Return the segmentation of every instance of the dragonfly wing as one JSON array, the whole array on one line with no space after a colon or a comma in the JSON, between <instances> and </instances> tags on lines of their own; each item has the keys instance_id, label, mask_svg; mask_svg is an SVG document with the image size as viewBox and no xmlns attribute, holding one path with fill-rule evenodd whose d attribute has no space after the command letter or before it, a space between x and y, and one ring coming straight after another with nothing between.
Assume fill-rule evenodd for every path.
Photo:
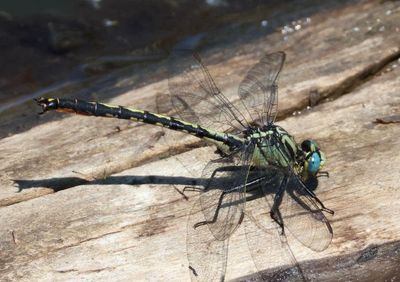
<instances>
[{"instance_id":1,"label":"dragonfly wing","mask_svg":"<svg viewBox=\"0 0 400 282\"><path fill-rule=\"evenodd\" d=\"M187 230L187 253L189 264L189 270L192 281L213 281L217 282L222 281L225 275L229 240L215 240L215 238L206 225L195 227L196 224L205 220L201 205L200 198L197 198L189 215Z\"/></svg>"},{"instance_id":2,"label":"dragonfly wing","mask_svg":"<svg viewBox=\"0 0 400 282\"><path fill-rule=\"evenodd\" d=\"M172 103L178 116L183 120L200 125L206 128L211 128L218 131L231 131L235 130L240 131L244 130L245 122L243 116L228 99L224 96L216 85L208 70L203 63L199 55L189 50L175 50L170 57L169 77L168 84Z\"/></svg>"},{"instance_id":3,"label":"dragonfly wing","mask_svg":"<svg viewBox=\"0 0 400 282\"><path fill-rule=\"evenodd\" d=\"M256 64L249 70L246 76L241 83L239 87L239 97L245 110L253 121L258 121L259 125L263 125L272 124L276 118L278 105L278 95L276 82L285 60L285 52L277 52L275 53L267 54Z\"/></svg>"},{"instance_id":4,"label":"dragonfly wing","mask_svg":"<svg viewBox=\"0 0 400 282\"><path fill-rule=\"evenodd\" d=\"M329 245L333 236L332 228L329 222L314 199L308 193L304 184L297 175L291 173L282 202L281 211L284 223L287 228L302 244L315 251L324 251Z\"/></svg>"},{"instance_id":5,"label":"dragonfly wing","mask_svg":"<svg viewBox=\"0 0 400 282\"><path fill-rule=\"evenodd\" d=\"M253 261L259 273L261 281L306 281L300 266L291 251L284 234L281 234L281 230L275 222L271 219L269 211L271 207L272 199L271 195L265 195L266 197L261 196L246 203L246 212L244 221L246 238Z\"/></svg>"},{"instance_id":6,"label":"dragonfly wing","mask_svg":"<svg viewBox=\"0 0 400 282\"><path fill-rule=\"evenodd\" d=\"M283 224L296 238L300 242L307 247L315 251L322 251L328 247L332 239L333 235L332 227L317 203L316 196L311 196L309 191L303 182L292 169L291 165L289 165L284 172L287 178L285 191L282 196L281 203L278 208L282 216ZM282 142L277 140L278 152L283 156L284 146Z\"/></svg>"},{"instance_id":7,"label":"dragonfly wing","mask_svg":"<svg viewBox=\"0 0 400 282\"><path fill-rule=\"evenodd\" d=\"M250 166L250 158L253 150L251 145L236 154L229 157L223 158L209 162L203 171L202 179L206 179L204 192L200 196L200 200L205 220L205 222L216 240L226 240L236 230L243 218L243 213L245 204L246 188L246 183Z\"/></svg>"}]
</instances>

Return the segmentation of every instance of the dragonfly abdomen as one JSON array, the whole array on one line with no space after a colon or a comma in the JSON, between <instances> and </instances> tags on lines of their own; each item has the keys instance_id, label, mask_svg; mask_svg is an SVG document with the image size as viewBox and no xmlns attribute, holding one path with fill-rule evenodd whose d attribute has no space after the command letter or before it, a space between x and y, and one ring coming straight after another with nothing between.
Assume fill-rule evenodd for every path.
<instances>
[{"instance_id":1,"label":"dragonfly abdomen","mask_svg":"<svg viewBox=\"0 0 400 282\"><path fill-rule=\"evenodd\" d=\"M117 106L96 102L89 102L76 99L50 98L42 98L36 99L37 103L42 106L43 113L49 110L53 110L61 112L74 112L78 114L124 119L143 122L149 124L160 126L171 129L171 130L182 131L200 138L205 138L212 141L226 145L230 148L236 148L241 146L243 141L236 137L225 133L221 133L206 129L198 125L189 123L172 117L137 109L128 108L121 106Z\"/></svg>"}]
</instances>

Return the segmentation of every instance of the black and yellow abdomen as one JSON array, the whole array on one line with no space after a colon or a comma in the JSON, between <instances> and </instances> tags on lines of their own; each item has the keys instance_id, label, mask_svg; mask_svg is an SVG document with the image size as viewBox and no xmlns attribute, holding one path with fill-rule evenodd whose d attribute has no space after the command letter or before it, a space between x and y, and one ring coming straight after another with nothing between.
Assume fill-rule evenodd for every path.
<instances>
[{"instance_id":1,"label":"black and yellow abdomen","mask_svg":"<svg viewBox=\"0 0 400 282\"><path fill-rule=\"evenodd\" d=\"M173 130L185 132L200 138L204 138L215 143L218 146L224 146L233 149L238 148L243 144L243 140L236 136L225 133L218 132L204 128L199 125L190 123L171 117L159 114L141 110L95 102L89 102L76 99L48 98L42 98L44 97L36 99L38 104L42 106L43 113L49 110L53 110L61 112L74 112L78 114L113 118L126 119L164 127Z\"/></svg>"}]
</instances>

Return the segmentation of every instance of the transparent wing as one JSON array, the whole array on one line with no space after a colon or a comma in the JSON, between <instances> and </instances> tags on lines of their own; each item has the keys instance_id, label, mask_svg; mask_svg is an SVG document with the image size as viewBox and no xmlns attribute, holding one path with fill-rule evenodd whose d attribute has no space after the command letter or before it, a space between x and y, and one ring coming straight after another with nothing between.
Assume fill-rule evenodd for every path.
<instances>
[{"instance_id":1,"label":"transparent wing","mask_svg":"<svg viewBox=\"0 0 400 282\"><path fill-rule=\"evenodd\" d=\"M199 177L202 175L197 175L192 169L196 164L201 163L203 164L210 159L206 160L204 158L196 158L195 164L192 159L189 161L185 159L186 158L179 153L183 151L187 151L190 149L200 147L207 145L206 140L198 138L185 132L171 130L161 127L163 144L167 145L167 156L172 156L181 163L183 168L187 171L189 175ZM174 111L169 95L164 95L159 93L156 97L156 105L157 105L155 109L157 113L169 116L173 116ZM164 152L162 157L165 158Z\"/></svg>"},{"instance_id":2,"label":"transparent wing","mask_svg":"<svg viewBox=\"0 0 400 282\"><path fill-rule=\"evenodd\" d=\"M224 96L216 85L209 72L202 62L199 54L193 54L191 50L175 50L171 55L169 62L169 79L168 81L171 100L177 114L180 118L191 123L200 124L201 126L219 131L234 131L232 130L242 131L246 126L244 118L242 115L228 99Z\"/></svg>"},{"instance_id":3,"label":"transparent wing","mask_svg":"<svg viewBox=\"0 0 400 282\"><path fill-rule=\"evenodd\" d=\"M212 281L219 282L224 280L224 275L226 271L226 266L228 250L229 238L225 240L216 240L207 224L198 224L206 221L199 196L195 200L193 207L190 212L187 223L187 235L186 239L187 255L189 266L189 270L191 281ZM167 135L170 132L165 132L164 140L169 146L169 148L173 148L188 136L188 134L173 132L172 137ZM170 98L166 100L163 95L157 95L157 113L171 114ZM182 159L172 151L169 155L175 155L175 158L181 163L183 167L189 171L188 175L195 175L187 163L187 159ZM209 176L204 171L203 175Z\"/></svg>"},{"instance_id":4,"label":"transparent wing","mask_svg":"<svg viewBox=\"0 0 400 282\"><path fill-rule=\"evenodd\" d=\"M189 263L190 265L191 277L193 281L223 281L225 272L229 238L237 228L241 222L243 218L246 190L246 183L249 171L249 163L250 157L253 151L252 147L248 147L230 156L209 162L203 172L202 177L205 181L204 185L205 187L204 191L196 201L188 220L187 249Z\"/></svg>"},{"instance_id":5,"label":"transparent wing","mask_svg":"<svg viewBox=\"0 0 400 282\"><path fill-rule=\"evenodd\" d=\"M294 172L291 166L287 166L285 173L287 178L286 185L281 199L274 199L281 201L279 208L282 218L285 229L286 228L295 236L297 240L307 247L315 251L322 251L328 247L332 239L333 235L332 227L319 206L317 197L310 194L310 192L302 181ZM281 142L277 140L278 150L283 157L284 146Z\"/></svg>"},{"instance_id":6,"label":"transparent wing","mask_svg":"<svg viewBox=\"0 0 400 282\"><path fill-rule=\"evenodd\" d=\"M189 270L192 281L213 281L218 282L223 281L224 275L226 271L226 266L229 240L215 240L215 238L206 225L195 227L197 223L205 220L201 205L200 198L197 198L189 215L187 230L187 253L189 264Z\"/></svg>"},{"instance_id":7,"label":"transparent wing","mask_svg":"<svg viewBox=\"0 0 400 282\"><path fill-rule=\"evenodd\" d=\"M280 230L275 222L273 222L265 205L265 199L259 198L247 203L246 210L246 215L244 221L246 238L253 261L258 271L262 281L306 281L304 277L301 269L290 249L285 236L280 233Z\"/></svg>"},{"instance_id":8,"label":"transparent wing","mask_svg":"<svg viewBox=\"0 0 400 282\"><path fill-rule=\"evenodd\" d=\"M291 173L282 202L281 211L284 223L287 228L302 244L315 251L323 251L328 247L332 239L333 235L332 227L313 197L309 195L302 181L295 174Z\"/></svg>"},{"instance_id":9,"label":"transparent wing","mask_svg":"<svg viewBox=\"0 0 400 282\"><path fill-rule=\"evenodd\" d=\"M204 192L200 196L200 201L205 220L204 224L206 224L216 240L225 240L234 232L242 220L245 202L246 184L250 166L250 161L253 151L253 146L249 146L234 154L229 157L223 158L218 160L210 161L205 168L203 172L202 178L206 180Z\"/></svg>"},{"instance_id":10,"label":"transparent wing","mask_svg":"<svg viewBox=\"0 0 400 282\"><path fill-rule=\"evenodd\" d=\"M285 61L285 52L277 52L275 53L267 54L256 64L249 70L246 76L241 83L238 92L240 99L245 110L251 118L251 120L257 122L259 126L270 124L272 124L276 118L278 105L278 94L276 81Z\"/></svg>"}]
</instances>

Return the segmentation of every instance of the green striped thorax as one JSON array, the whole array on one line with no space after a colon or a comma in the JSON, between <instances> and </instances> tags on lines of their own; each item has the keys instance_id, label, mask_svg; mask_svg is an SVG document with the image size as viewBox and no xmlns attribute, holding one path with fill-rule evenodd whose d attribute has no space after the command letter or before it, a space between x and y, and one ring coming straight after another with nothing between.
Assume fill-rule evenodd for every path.
<instances>
[{"instance_id":1,"label":"green striped thorax","mask_svg":"<svg viewBox=\"0 0 400 282\"><path fill-rule=\"evenodd\" d=\"M292 166L294 170L304 181L312 176L316 176L325 163L326 159L324 153L319 148L316 142L308 139L303 141L299 147L294 138L286 131L282 127L275 125L269 125L268 127L262 128L254 128L244 132L244 137L245 143L250 144L250 146L254 146L252 152L252 165L259 167L264 167L271 165L282 167Z\"/></svg>"}]
</instances>

